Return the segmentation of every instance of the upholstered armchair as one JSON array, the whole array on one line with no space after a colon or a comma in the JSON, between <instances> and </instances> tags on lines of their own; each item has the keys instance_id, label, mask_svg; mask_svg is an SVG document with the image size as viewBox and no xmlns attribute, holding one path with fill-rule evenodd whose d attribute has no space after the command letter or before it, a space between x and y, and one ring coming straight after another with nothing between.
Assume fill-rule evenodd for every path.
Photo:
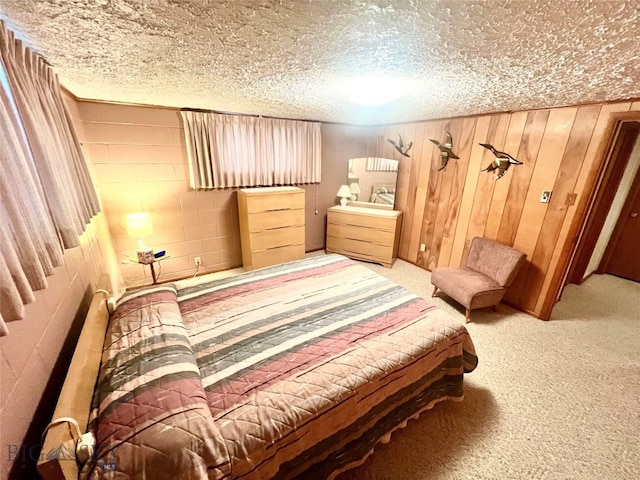
<instances>
[{"instance_id":1,"label":"upholstered armchair","mask_svg":"<svg viewBox=\"0 0 640 480\"><path fill-rule=\"evenodd\" d=\"M495 307L503 298L507 287L511 284L526 258L525 254L515 249L481 237L476 237L472 239L465 267L445 267L435 268L431 274L431 281L434 286L433 297L439 289L466 308L466 322L470 320L470 310L490 306Z\"/></svg>"}]
</instances>

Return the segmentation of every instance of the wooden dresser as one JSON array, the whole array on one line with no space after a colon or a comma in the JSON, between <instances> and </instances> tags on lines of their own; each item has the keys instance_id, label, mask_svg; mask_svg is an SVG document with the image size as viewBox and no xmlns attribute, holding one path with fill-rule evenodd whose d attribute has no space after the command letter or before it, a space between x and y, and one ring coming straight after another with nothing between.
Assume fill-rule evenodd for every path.
<instances>
[{"instance_id":1,"label":"wooden dresser","mask_svg":"<svg viewBox=\"0 0 640 480\"><path fill-rule=\"evenodd\" d=\"M390 268L393 264L397 256L400 233L402 212L396 211L352 206L348 205L344 207L335 206L328 209L327 218L327 232L326 249L327 253L339 253L352 258L378 263Z\"/></svg>"},{"instance_id":2,"label":"wooden dresser","mask_svg":"<svg viewBox=\"0 0 640 480\"><path fill-rule=\"evenodd\" d=\"M295 187L266 187L262 188L247 188L238 190L238 200L243 266L245 270L252 270L305 257L305 190Z\"/></svg>"}]
</instances>

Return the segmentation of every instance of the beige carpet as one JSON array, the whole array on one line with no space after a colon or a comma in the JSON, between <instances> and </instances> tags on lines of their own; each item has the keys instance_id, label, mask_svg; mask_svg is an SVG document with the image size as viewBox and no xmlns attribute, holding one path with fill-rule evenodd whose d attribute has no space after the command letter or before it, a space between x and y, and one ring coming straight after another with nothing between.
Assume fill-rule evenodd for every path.
<instances>
[{"instance_id":1,"label":"beige carpet","mask_svg":"<svg viewBox=\"0 0 640 480\"><path fill-rule=\"evenodd\" d=\"M361 466L339 476L339 480L505 479L640 479L640 284L605 275L594 275L581 286L569 286L554 311L552 322L544 322L502 305L493 313L491 309L474 311L467 327L474 341L479 359L479 367L465 378L465 399L462 403L444 402L393 434L390 444L377 446L373 455ZM373 269L422 296L431 297L430 272L399 260L391 270L370 264ZM436 303L464 323L464 311L451 300L436 298Z\"/></svg>"}]
</instances>

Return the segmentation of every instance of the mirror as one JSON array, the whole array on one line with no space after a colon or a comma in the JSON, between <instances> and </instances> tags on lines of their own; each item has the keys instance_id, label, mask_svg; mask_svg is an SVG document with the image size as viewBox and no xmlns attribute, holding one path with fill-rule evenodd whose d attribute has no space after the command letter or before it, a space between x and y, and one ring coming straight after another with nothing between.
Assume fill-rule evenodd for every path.
<instances>
[{"instance_id":1,"label":"mirror","mask_svg":"<svg viewBox=\"0 0 640 480\"><path fill-rule=\"evenodd\" d=\"M357 158L349 159L348 166L349 166L347 183L353 192L359 191L359 193L353 193L350 204L358 206L388 209L393 210L395 202L396 185L399 161L387 158L371 157Z\"/></svg>"}]
</instances>

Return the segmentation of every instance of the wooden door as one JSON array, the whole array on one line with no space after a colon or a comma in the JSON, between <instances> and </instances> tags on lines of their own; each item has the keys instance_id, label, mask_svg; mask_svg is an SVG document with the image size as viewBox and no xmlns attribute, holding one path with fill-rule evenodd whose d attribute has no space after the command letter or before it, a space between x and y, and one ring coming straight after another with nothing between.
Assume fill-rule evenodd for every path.
<instances>
[{"instance_id":1,"label":"wooden door","mask_svg":"<svg viewBox=\"0 0 640 480\"><path fill-rule=\"evenodd\" d=\"M635 178L622 210L599 269L599 271L640 282L640 169Z\"/></svg>"}]
</instances>

